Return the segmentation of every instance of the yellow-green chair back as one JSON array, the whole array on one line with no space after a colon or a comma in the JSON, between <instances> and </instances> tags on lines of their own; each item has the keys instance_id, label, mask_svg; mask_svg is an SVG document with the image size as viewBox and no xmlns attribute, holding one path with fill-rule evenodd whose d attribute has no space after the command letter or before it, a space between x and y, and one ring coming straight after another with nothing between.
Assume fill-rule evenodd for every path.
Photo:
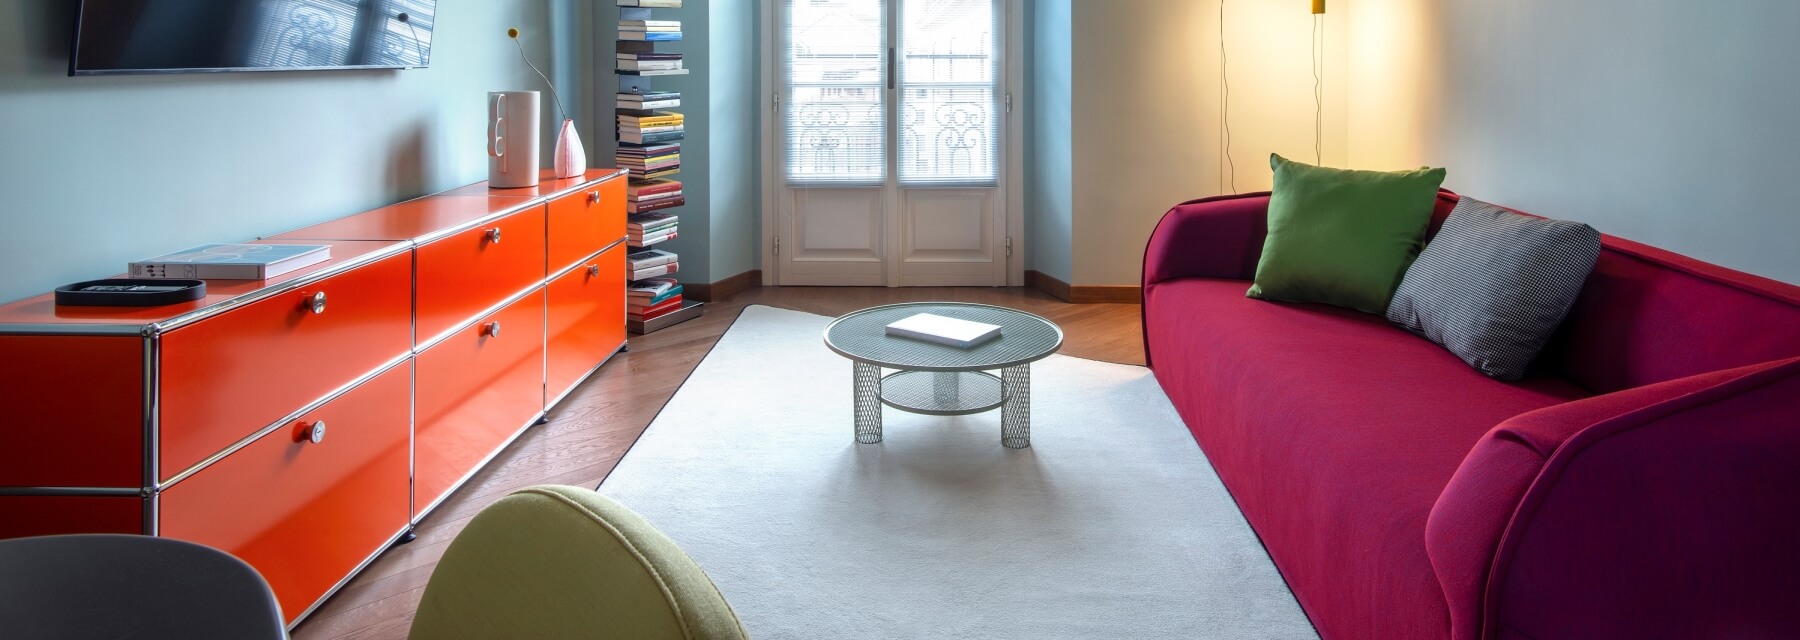
<instances>
[{"instance_id":1,"label":"yellow-green chair back","mask_svg":"<svg viewBox=\"0 0 1800 640\"><path fill-rule=\"evenodd\" d=\"M415 640L498 638L735 640L749 637L727 602L707 576L676 544L631 510L584 488L561 486L539 486L517 491L486 508L455 538L431 576L409 634Z\"/></svg>"}]
</instances>

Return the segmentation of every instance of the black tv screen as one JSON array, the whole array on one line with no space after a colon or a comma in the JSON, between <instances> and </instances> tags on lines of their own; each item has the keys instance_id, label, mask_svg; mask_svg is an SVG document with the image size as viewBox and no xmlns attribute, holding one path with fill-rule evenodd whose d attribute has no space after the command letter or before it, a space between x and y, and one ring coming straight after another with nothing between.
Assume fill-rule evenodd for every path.
<instances>
[{"instance_id":1,"label":"black tv screen","mask_svg":"<svg viewBox=\"0 0 1800 640\"><path fill-rule=\"evenodd\" d=\"M436 0L83 0L79 9L69 75L341 69L393 69L428 67Z\"/></svg>"}]
</instances>

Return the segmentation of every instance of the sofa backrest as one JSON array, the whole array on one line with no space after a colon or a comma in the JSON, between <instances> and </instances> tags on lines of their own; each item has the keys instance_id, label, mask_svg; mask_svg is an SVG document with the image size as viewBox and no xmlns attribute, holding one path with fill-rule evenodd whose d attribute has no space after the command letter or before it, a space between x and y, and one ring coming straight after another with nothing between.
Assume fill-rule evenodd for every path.
<instances>
[{"instance_id":1,"label":"sofa backrest","mask_svg":"<svg viewBox=\"0 0 1800 640\"><path fill-rule=\"evenodd\" d=\"M1599 394L1715 371L1800 355L1800 287L1724 268L1653 247L1603 234L1601 255L1570 315L1538 361L1537 367L1570 380ZM1434 233L1457 200L1457 195L1445 191L1440 196L1430 233Z\"/></svg>"}]
</instances>

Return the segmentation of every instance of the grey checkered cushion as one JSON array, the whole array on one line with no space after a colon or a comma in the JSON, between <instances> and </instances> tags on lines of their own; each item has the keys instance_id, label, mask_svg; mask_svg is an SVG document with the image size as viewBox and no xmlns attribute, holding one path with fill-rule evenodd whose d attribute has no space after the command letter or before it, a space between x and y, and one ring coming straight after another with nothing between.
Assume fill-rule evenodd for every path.
<instances>
[{"instance_id":1,"label":"grey checkered cushion","mask_svg":"<svg viewBox=\"0 0 1800 640\"><path fill-rule=\"evenodd\" d=\"M1444 346L1477 370L1498 380L1519 380L1565 317L1597 259L1600 248L1600 233L1584 224L1523 216L1464 196L1439 231L1407 271L1385 314L1389 321Z\"/></svg>"}]
</instances>

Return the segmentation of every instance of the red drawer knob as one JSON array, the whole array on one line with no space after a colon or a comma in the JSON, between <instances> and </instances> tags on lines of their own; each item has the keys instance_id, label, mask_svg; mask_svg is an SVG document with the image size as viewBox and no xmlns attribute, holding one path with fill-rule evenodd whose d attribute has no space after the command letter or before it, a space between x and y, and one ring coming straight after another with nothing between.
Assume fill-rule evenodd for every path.
<instances>
[{"instance_id":1,"label":"red drawer knob","mask_svg":"<svg viewBox=\"0 0 1800 640\"><path fill-rule=\"evenodd\" d=\"M326 434L326 424L324 420L320 420L309 423L300 423L296 432L295 437L296 442L318 444L322 442Z\"/></svg>"},{"instance_id":2,"label":"red drawer knob","mask_svg":"<svg viewBox=\"0 0 1800 640\"><path fill-rule=\"evenodd\" d=\"M303 304L303 309L309 311L314 314L321 314L325 311L327 304L327 295L323 292L316 292L306 298Z\"/></svg>"},{"instance_id":3,"label":"red drawer knob","mask_svg":"<svg viewBox=\"0 0 1800 640\"><path fill-rule=\"evenodd\" d=\"M482 334L489 337L498 337L500 330L500 323L497 321L492 321L483 326Z\"/></svg>"},{"instance_id":4,"label":"red drawer knob","mask_svg":"<svg viewBox=\"0 0 1800 640\"><path fill-rule=\"evenodd\" d=\"M501 240L502 230L497 227L487 231L485 237L486 241L491 244L498 244Z\"/></svg>"},{"instance_id":5,"label":"red drawer knob","mask_svg":"<svg viewBox=\"0 0 1800 640\"><path fill-rule=\"evenodd\" d=\"M600 266L596 264L592 264L587 266L587 275L590 277L597 277L600 272Z\"/></svg>"},{"instance_id":6,"label":"red drawer knob","mask_svg":"<svg viewBox=\"0 0 1800 640\"><path fill-rule=\"evenodd\" d=\"M593 191L588 194L588 200L590 204L598 204L601 200L601 195L600 191Z\"/></svg>"}]
</instances>

